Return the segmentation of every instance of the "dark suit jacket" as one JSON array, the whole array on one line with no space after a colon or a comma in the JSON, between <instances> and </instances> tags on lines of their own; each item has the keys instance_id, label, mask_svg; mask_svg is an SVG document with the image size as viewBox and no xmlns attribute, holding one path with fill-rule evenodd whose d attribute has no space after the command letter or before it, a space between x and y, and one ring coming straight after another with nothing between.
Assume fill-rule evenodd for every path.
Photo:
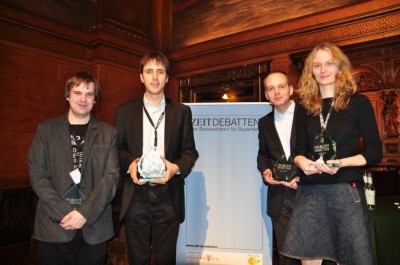
<instances>
[{"instance_id":1,"label":"dark suit jacket","mask_svg":"<svg viewBox=\"0 0 400 265\"><path fill-rule=\"evenodd\" d=\"M167 183L169 188L174 209L180 222L183 222L185 218L184 193L184 179L188 176L198 157L198 152L196 151L192 123L192 114L189 107L166 97L165 118L165 137L164 141L165 151L165 158L169 161L178 165L181 173L174 176ZM116 118L116 127L118 131L118 138L119 158L121 169L121 173L125 176L122 197L120 213L120 219L121 221L124 217L134 194L135 186L129 174L126 173L133 160L142 156L143 140L143 96L141 98L127 102L118 108Z\"/></svg>"},{"instance_id":2,"label":"dark suit jacket","mask_svg":"<svg viewBox=\"0 0 400 265\"><path fill-rule=\"evenodd\" d=\"M63 217L73 209L69 203L61 198L62 194L74 183L69 173L74 169L72 154L69 123L67 115L45 121L39 124L28 155L29 174L32 186L39 198L36 211L34 238L46 242L67 242L72 240L75 234L74 230L67 231L61 228L54 220L60 221ZM87 219L87 223L83 226L82 231L85 241L90 244L98 244L111 238L114 234L112 219L111 202L116 192L119 179L119 172L117 142L117 130L105 122L97 121L92 115L88 126L83 147L84 154L81 171L81 182L80 187L86 198L82 204L77 210Z\"/></svg>"},{"instance_id":3,"label":"dark suit jacket","mask_svg":"<svg viewBox=\"0 0 400 265\"><path fill-rule=\"evenodd\" d=\"M282 157L285 154L277 131L274 122L274 110L259 120L259 147L257 159L257 163L258 169L261 173L268 168L272 169L276 161ZM282 206L283 196L286 187L282 185L268 185L267 206L267 214L270 216L275 216L279 213ZM291 154L294 155L296 142L296 125L299 115L305 115L305 111L303 107L296 103L294 113L291 136L290 142Z\"/></svg>"}]
</instances>

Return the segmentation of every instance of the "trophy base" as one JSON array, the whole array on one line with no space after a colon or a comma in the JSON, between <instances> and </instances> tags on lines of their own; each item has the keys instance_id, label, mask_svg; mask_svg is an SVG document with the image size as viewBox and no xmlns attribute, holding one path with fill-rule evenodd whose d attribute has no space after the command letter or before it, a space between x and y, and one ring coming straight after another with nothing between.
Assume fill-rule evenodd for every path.
<instances>
[{"instance_id":1,"label":"trophy base","mask_svg":"<svg viewBox=\"0 0 400 265\"><path fill-rule=\"evenodd\" d=\"M150 182L160 181L164 179L161 177L159 178L139 178L138 180L141 182L147 182L145 183Z\"/></svg>"},{"instance_id":2,"label":"trophy base","mask_svg":"<svg viewBox=\"0 0 400 265\"><path fill-rule=\"evenodd\" d=\"M290 178L273 178L274 180L287 182L291 182L292 181L294 177Z\"/></svg>"},{"instance_id":3,"label":"trophy base","mask_svg":"<svg viewBox=\"0 0 400 265\"><path fill-rule=\"evenodd\" d=\"M333 168L339 168L339 165L335 163L328 163L327 166Z\"/></svg>"}]
</instances>

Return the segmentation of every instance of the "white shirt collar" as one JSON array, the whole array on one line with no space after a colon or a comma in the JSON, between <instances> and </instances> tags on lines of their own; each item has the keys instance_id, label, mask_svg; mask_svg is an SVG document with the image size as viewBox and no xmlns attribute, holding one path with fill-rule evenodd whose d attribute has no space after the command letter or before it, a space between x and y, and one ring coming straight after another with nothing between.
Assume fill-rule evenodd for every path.
<instances>
[{"instance_id":1,"label":"white shirt collar","mask_svg":"<svg viewBox=\"0 0 400 265\"><path fill-rule=\"evenodd\" d=\"M275 108L274 111L274 115L275 119L282 119L286 117L294 114L295 106L295 104L293 100L290 100L291 105L290 105L288 109L283 113L278 112Z\"/></svg>"},{"instance_id":2,"label":"white shirt collar","mask_svg":"<svg viewBox=\"0 0 400 265\"><path fill-rule=\"evenodd\" d=\"M143 96L143 99L144 105L147 109L151 109L155 110L159 109L160 110L164 110L165 108L166 103L165 98L165 96L163 96L163 97L159 105L160 106L156 106L151 103L146 97L147 96Z\"/></svg>"}]
</instances>

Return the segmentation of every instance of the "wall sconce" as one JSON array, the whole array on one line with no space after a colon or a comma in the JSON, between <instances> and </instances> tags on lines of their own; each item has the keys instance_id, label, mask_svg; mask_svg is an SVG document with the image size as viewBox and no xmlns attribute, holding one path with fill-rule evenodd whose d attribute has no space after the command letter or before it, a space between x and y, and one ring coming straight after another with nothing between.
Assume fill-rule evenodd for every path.
<instances>
[{"instance_id":1,"label":"wall sconce","mask_svg":"<svg viewBox=\"0 0 400 265\"><path fill-rule=\"evenodd\" d=\"M227 100L228 100L228 96L227 93L224 93L222 97L222 99Z\"/></svg>"}]
</instances>

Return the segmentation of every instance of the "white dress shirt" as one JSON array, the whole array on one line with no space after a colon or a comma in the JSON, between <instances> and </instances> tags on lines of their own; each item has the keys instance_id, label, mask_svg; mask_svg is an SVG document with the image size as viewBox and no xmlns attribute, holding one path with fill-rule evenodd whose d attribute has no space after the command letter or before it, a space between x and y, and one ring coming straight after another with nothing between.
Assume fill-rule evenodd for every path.
<instances>
[{"instance_id":1,"label":"white dress shirt","mask_svg":"<svg viewBox=\"0 0 400 265\"><path fill-rule=\"evenodd\" d=\"M154 127L151 124L144 110L143 111L143 154L147 152L148 149L154 147L155 131ZM164 96L159 105L160 106L155 106L149 102L144 95L144 106L148 112L153 122L154 126L157 126L157 124L161 115L165 110L165 98ZM157 130L157 150L165 157L164 148L165 123L166 116L164 112L164 117L161 122Z\"/></svg>"},{"instance_id":2,"label":"white dress shirt","mask_svg":"<svg viewBox=\"0 0 400 265\"><path fill-rule=\"evenodd\" d=\"M287 159L289 158L291 154L290 141L293 122L293 118L294 114L295 104L293 100L289 100L291 104L288 109L283 113L278 112L275 108L274 113L274 120L275 126L277 131Z\"/></svg>"}]
</instances>

